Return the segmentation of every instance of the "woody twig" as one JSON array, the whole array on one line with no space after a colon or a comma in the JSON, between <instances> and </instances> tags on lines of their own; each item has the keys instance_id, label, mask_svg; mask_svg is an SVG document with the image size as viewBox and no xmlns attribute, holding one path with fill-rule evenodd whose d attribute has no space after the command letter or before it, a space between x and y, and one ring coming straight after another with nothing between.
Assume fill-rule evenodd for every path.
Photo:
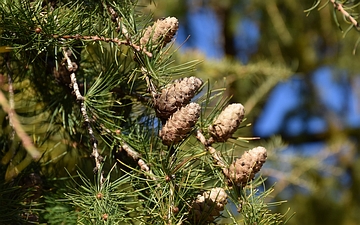
<instances>
[{"instance_id":1,"label":"woody twig","mask_svg":"<svg viewBox=\"0 0 360 225\"><path fill-rule=\"evenodd\" d=\"M96 35L92 36L84 36L77 34L75 35L65 35L61 36L57 35L53 35L54 38L59 39L68 39L83 40L102 41L107 42L111 42L116 44L120 46L121 45L126 45L131 47L137 52L143 51L148 57L152 57L152 53L149 52L145 49L127 40L121 40L117 38L109 38Z\"/></svg>"},{"instance_id":2,"label":"woody twig","mask_svg":"<svg viewBox=\"0 0 360 225\"><path fill-rule=\"evenodd\" d=\"M116 31L118 32L122 31L121 32L125 37L128 42L131 42L131 40L130 36L126 27L122 21L122 18L119 17L118 14L113 7L109 6L107 6L109 14L110 14L111 18L111 19L117 26Z\"/></svg>"},{"instance_id":3,"label":"woody twig","mask_svg":"<svg viewBox=\"0 0 360 225\"><path fill-rule=\"evenodd\" d=\"M196 133L196 138L203 144L206 149L210 154L215 161L217 165L221 167L224 173L227 171L227 167L225 162L223 158L222 158L220 154L215 148L211 146L212 142L211 140L207 140L200 130L197 130Z\"/></svg>"},{"instance_id":4,"label":"woody twig","mask_svg":"<svg viewBox=\"0 0 360 225\"><path fill-rule=\"evenodd\" d=\"M348 12L346 10L343 5L343 4L340 3L335 0L330 0L330 1L333 5L336 10L340 11L343 15L345 17L348 19L349 19L350 23L358 30L360 29L359 24L353 16Z\"/></svg>"},{"instance_id":5,"label":"woody twig","mask_svg":"<svg viewBox=\"0 0 360 225\"><path fill-rule=\"evenodd\" d=\"M130 157L135 161L136 161L138 165L141 169L142 170L146 172L151 173L149 166L141 159L141 155L133 149L126 143L124 143L120 146L119 150L121 151L125 151L129 157Z\"/></svg>"},{"instance_id":6,"label":"woody twig","mask_svg":"<svg viewBox=\"0 0 360 225\"><path fill-rule=\"evenodd\" d=\"M98 143L95 137L93 130L91 126L90 120L88 115L86 109L84 102L84 98L81 93L77 82L75 73L76 67L74 67L73 63L70 58L71 52L64 49L63 48L63 53L67 63L67 68L70 73L71 71L70 77L71 81L71 85L74 91L75 97L76 95L76 99L80 104L80 108L84 121L85 124L88 130L88 132L90 136L90 140L92 147L92 155L95 159L95 166L94 171L98 173L101 169L101 162L103 161L103 157L100 155L97 147L97 143ZM103 182L103 174L101 171L100 178L100 184L104 183Z\"/></svg>"}]
</instances>

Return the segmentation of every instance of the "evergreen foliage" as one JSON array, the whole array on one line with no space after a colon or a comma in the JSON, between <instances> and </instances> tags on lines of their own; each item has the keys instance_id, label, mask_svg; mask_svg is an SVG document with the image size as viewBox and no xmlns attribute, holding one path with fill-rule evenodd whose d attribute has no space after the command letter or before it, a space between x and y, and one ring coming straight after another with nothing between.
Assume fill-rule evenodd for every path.
<instances>
[{"instance_id":1,"label":"evergreen foliage","mask_svg":"<svg viewBox=\"0 0 360 225\"><path fill-rule=\"evenodd\" d=\"M32 0L0 1L0 77L1 167L0 199L2 224L48 223L53 224L194 224L221 223L223 216L231 220L230 224L284 224L286 220L283 215L271 213L264 199L272 190L260 192L261 179L251 181L266 159L249 159L254 165L246 165L242 172L249 175L239 184L229 185L226 171L235 160L234 149L247 150L235 133L243 119L243 106L241 116L233 123L217 117L225 110L230 115L240 113L227 110L229 99L223 98L224 90L213 90L211 85L196 81L196 85L183 83L176 87L177 91L165 92L167 85L177 78L186 77L194 70L199 61L175 62L176 53L171 42L178 25L174 17L152 22L152 18L142 14L136 1L127 0L123 1L93 0L80 1ZM214 188L221 188L221 206L207 205L207 207L217 207L218 212L193 219L192 204L199 195L214 203L216 199L210 191ZM158 113L155 109L159 99L165 104L167 99L183 99L174 108L172 104L169 116L157 118ZM218 118L216 125L226 130L226 137L213 139L208 128L215 126L214 119ZM176 137L164 140L165 135ZM225 142L233 140L233 146ZM238 211L234 212L231 207L237 207ZM220 213L226 203L224 213Z\"/></svg>"},{"instance_id":2,"label":"evergreen foliage","mask_svg":"<svg viewBox=\"0 0 360 225\"><path fill-rule=\"evenodd\" d=\"M322 0L317 0L313 2L313 6L304 11L309 14L316 9L321 10L328 6L331 8L334 22L343 34L343 38L352 30L359 31L359 22L357 21L359 17L358 15L359 10L360 2L356 1L345 1L331 0L327 2L322 4ZM353 54L355 54L357 49L360 42L360 37L358 37L356 42L353 48ZM343 28L346 27L346 29Z\"/></svg>"}]
</instances>

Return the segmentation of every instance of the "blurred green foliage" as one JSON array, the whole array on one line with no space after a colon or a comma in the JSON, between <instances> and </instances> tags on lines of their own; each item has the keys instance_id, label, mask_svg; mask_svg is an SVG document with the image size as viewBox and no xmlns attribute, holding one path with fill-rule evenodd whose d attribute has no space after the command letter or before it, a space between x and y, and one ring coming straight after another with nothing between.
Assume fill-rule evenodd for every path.
<instances>
[{"instance_id":1,"label":"blurred green foliage","mask_svg":"<svg viewBox=\"0 0 360 225\"><path fill-rule=\"evenodd\" d=\"M318 113L324 118L329 126L327 131L318 135L317 141L325 143L325 147L310 156L304 154L300 148L291 156L283 154L284 145L308 143L313 141L311 135L305 135L284 139L279 136L264 140L272 151L268 168L263 171L268 176L276 178L277 182L273 197L278 200L287 199L289 203L276 209L283 211L289 206L297 213L288 224L342 224L347 225L358 224L360 219L357 215L360 205L360 182L359 149L358 145L360 129L337 125L339 119L329 110L319 107L319 99L316 88L311 82L311 74L317 69L324 66L334 68L333 73L340 74L343 70L349 75L350 83L354 83L360 70L360 65L357 61L359 48L358 44L360 35L349 15L356 21L360 10L358 1L323 1L319 0L291 1L284 0L222 1L209 0L205 1L196 0L185 3L179 0L175 1L157 0L156 10L150 7L144 8L144 12L152 12L157 17L172 15L179 17L181 25L186 28L190 26L188 18L193 13L205 8L210 10L215 14L220 26L220 35L215 37L226 56L220 60L208 59L196 49L185 52L187 58L191 55L204 60L194 74L224 84L229 88L227 93L234 102L243 102L246 107L248 121L254 122L263 110L268 94L277 83L287 79L291 74L295 74L305 81L308 94L303 99L306 103L302 109ZM256 23L260 31L260 38L257 51L250 56L249 64L243 65L236 56L234 41L237 26L244 19L249 19ZM187 29L185 34L191 36L195 31ZM331 158L333 163L324 163ZM256 96L249 93L260 93ZM344 16L344 11L350 14Z\"/></svg>"}]
</instances>

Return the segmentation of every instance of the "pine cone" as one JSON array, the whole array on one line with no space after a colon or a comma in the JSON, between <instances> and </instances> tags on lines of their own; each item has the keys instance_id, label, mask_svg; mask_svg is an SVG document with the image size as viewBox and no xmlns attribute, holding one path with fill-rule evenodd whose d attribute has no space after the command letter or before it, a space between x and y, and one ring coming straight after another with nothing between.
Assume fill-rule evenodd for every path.
<instances>
[{"instance_id":1,"label":"pine cone","mask_svg":"<svg viewBox=\"0 0 360 225\"><path fill-rule=\"evenodd\" d=\"M242 104L236 103L238 104L231 104L226 107L220 114L215 121L208 129L210 134L216 142L224 142L229 138L231 137L233 133L237 130L244 116L245 112L244 108Z\"/></svg>"},{"instance_id":2,"label":"pine cone","mask_svg":"<svg viewBox=\"0 0 360 225\"><path fill-rule=\"evenodd\" d=\"M199 224L200 222L207 223L213 222L216 217L220 216L220 212L224 210L224 206L226 205L227 201L227 195L224 189L222 188L214 188L210 190L212 191L205 192L201 195L198 195L196 200L192 203L190 216L191 218L191 222L194 222L195 224Z\"/></svg>"},{"instance_id":3,"label":"pine cone","mask_svg":"<svg viewBox=\"0 0 360 225\"><path fill-rule=\"evenodd\" d=\"M200 106L196 103L191 103L183 107L174 113L168 120L161 130L160 129L159 135L162 140L163 144L168 145L175 144L179 142L186 137L196 123L199 117L200 113Z\"/></svg>"},{"instance_id":4,"label":"pine cone","mask_svg":"<svg viewBox=\"0 0 360 225\"><path fill-rule=\"evenodd\" d=\"M161 93L155 100L155 105L154 105L157 116L163 121L165 121L174 113L180 108L189 103L203 83L201 79L194 77L185 77L187 78L178 79L174 81L172 85L167 88L163 89Z\"/></svg>"},{"instance_id":5,"label":"pine cone","mask_svg":"<svg viewBox=\"0 0 360 225\"><path fill-rule=\"evenodd\" d=\"M140 41L141 46L145 46L149 44L154 47L159 47L161 48L171 41L172 39L175 35L178 29L178 22L177 18L173 17L168 17L163 19L159 19L151 26L147 27Z\"/></svg>"},{"instance_id":6,"label":"pine cone","mask_svg":"<svg viewBox=\"0 0 360 225\"><path fill-rule=\"evenodd\" d=\"M241 157L237 159L230 165L229 170L225 172L225 176L228 178L229 184L233 183L238 186L244 187L248 182L253 179L256 173L259 172L262 166L265 162L267 157L267 153L264 147L259 146L248 151L244 153Z\"/></svg>"}]
</instances>

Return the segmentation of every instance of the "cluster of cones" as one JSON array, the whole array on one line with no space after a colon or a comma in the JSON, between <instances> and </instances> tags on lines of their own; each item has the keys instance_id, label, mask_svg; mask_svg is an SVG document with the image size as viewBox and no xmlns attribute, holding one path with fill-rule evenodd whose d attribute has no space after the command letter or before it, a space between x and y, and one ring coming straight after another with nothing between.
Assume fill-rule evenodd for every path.
<instances>
[{"instance_id":1,"label":"cluster of cones","mask_svg":"<svg viewBox=\"0 0 360 225\"><path fill-rule=\"evenodd\" d=\"M187 77L189 78L177 79L171 85L161 91L154 99L154 106L157 117L162 121L163 126L159 133L159 137L161 138L164 145L170 146L179 143L187 137L195 127L201 111L200 105L191 101L203 83L199 78L193 77ZM259 146L244 153L241 157L236 159L231 165L223 169L224 174L228 181L229 186L235 185L239 187L243 187L254 178L256 173L259 172L267 157L266 149ZM238 128L244 117L245 111L243 106L237 103L228 105L219 115L208 128L210 138L205 142L210 145L216 142L226 142L234 133ZM192 203L191 208L191 216L194 221L204 221L211 222L219 215L227 202L227 194L223 188L213 188L212 190L205 192L197 197Z\"/></svg>"},{"instance_id":2,"label":"cluster of cones","mask_svg":"<svg viewBox=\"0 0 360 225\"><path fill-rule=\"evenodd\" d=\"M201 109L200 105L196 103L190 102L204 82L198 78L194 77L185 78L176 80L168 87L162 90L160 94L155 97L154 102L154 106L157 116L164 124L159 133L159 135L164 145L171 145L176 144L183 140L191 131L195 125L200 115Z\"/></svg>"},{"instance_id":3,"label":"cluster of cones","mask_svg":"<svg viewBox=\"0 0 360 225\"><path fill-rule=\"evenodd\" d=\"M200 105L190 101L196 95L203 84L201 79L194 77L187 77L174 81L167 87L154 97L154 108L157 116L162 122L163 126L159 133L161 139L163 144L169 146L177 144L184 140L191 132L194 128L200 115L201 111ZM241 157L236 159L230 166L223 168L223 172L228 181L229 186L245 187L248 182L252 180L257 172L259 172L267 157L267 153L265 148L260 146L245 152ZM209 138L205 141L207 148L217 142L226 142L234 133L238 128L244 117L245 110L242 104L237 103L228 105L219 115L208 128ZM191 204L191 210L190 215L194 222L204 221L211 222L220 214L227 202L227 195L224 189L218 187L205 192L197 197ZM143 36L140 41L142 46L149 45L162 47L171 41L175 34L178 28L178 22L176 18L172 17L158 20L153 25L146 28Z\"/></svg>"},{"instance_id":4,"label":"cluster of cones","mask_svg":"<svg viewBox=\"0 0 360 225\"><path fill-rule=\"evenodd\" d=\"M257 172L259 172L262 166L266 160L266 149L262 147L256 147L244 153L240 158L236 159L224 173L228 180L229 186L236 184L237 186L244 187L248 182L252 180ZM204 192L202 195L198 195L196 199L192 201L190 212L190 217L194 223L202 223L207 224L212 222L221 215L221 213L227 203L227 195L225 190L221 187L213 188L209 191Z\"/></svg>"}]
</instances>

